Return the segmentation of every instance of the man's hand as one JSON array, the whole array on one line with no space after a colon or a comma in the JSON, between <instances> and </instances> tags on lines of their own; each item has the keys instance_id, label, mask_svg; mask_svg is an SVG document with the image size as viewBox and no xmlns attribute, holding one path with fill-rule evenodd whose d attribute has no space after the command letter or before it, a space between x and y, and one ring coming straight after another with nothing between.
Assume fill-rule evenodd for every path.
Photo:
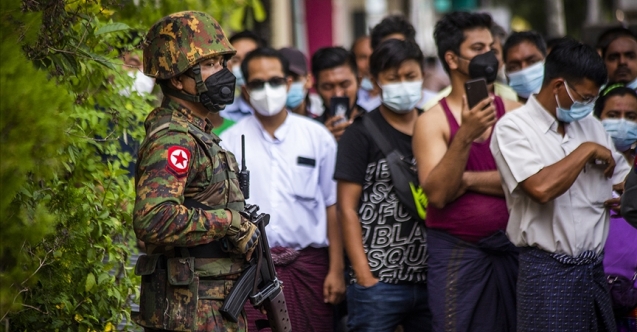
<instances>
[{"instance_id":1,"label":"man's hand","mask_svg":"<svg viewBox=\"0 0 637 332\"><path fill-rule=\"evenodd\" d=\"M242 217L242 223L239 232L234 236L229 236L229 241L234 245L233 252L246 255L246 260L249 260L257 245L260 232L256 225L246 219Z\"/></svg>"},{"instance_id":2,"label":"man's hand","mask_svg":"<svg viewBox=\"0 0 637 332\"><path fill-rule=\"evenodd\" d=\"M329 271L325 279L323 289L324 301L325 303L336 304L340 303L344 298L346 290L344 278L343 271L339 272L335 272Z\"/></svg>"},{"instance_id":3,"label":"man's hand","mask_svg":"<svg viewBox=\"0 0 637 332\"><path fill-rule=\"evenodd\" d=\"M343 116L339 115L338 115L328 119L325 123L325 125L335 138L337 141L341 137L345 130L352 122L350 121L345 120Z\"/></svg>"},{"instance_id":4,"label":"man's hand","mask_svg":"<svg viewBox=\"0 0 637 332\"><path fill-rule=\"evenodd\" d=\"M605 201L604 204L605 207L617 213L617 214L621 214L621 197L616 197L618 198L613 198Z\"/></svg>"},{"instance_id":5,"label":"man's hand","mask_svg":"<svg viewBox=\"0 0 637 332\"><path fill-rule=\"evenodd\" d=\"M471 142L481 137L485 131L493 126L497 120L497 116L493 102L493 97L488 97L480 102L471 109L468 108L468 104L465 96L463 96L463 101L461 115L462 123L458 132L462 131L467 139Z\"/></svg>"},{"instance_id":6,"label":"man's hand","mask_svg":"<svg viewBox=\"0 0 637 332\"><path fill-rule=\"evenodd\" d=\"M357 276L357 283L362 286L366 288L372 287L372 286L376 285L379 281L379 279L374 277L370 272L369 276L365 277L362 278Z\"/></svg>"},{"instance_id":7,"label":"man's hand","mask_svg":"<svg viewBox=\"0 0 637 332\"><path fill-rule=\"evenodd\" d=\"M607 148L599 144L592 142L586 142L581 144L590 150L590 155L589 162L594 163L601 163L607 165L604 171L604 175L608 178L612 177L616 163L614 159L611 151Z\"/></svg>"}]
</instances>

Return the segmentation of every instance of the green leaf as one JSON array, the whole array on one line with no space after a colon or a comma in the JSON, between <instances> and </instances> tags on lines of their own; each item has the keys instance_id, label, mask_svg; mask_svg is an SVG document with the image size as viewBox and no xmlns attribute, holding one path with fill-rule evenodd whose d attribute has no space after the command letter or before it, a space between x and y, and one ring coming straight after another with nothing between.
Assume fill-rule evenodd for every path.
<instances>
[{"instance_id":1,"label":"green leaf","mask_svg":"<svg viewBox=\"0 0 637 332\"><path fill-rule=\"evenodd\" d=\"M232 30L238 31L242 29L243 18L244 18L246 7L244 6L233 10L229 18L229 25Z\"/></svg>"},{"instance_id":2,"label":"green leaf","mask_svg":"<svg viewBox=\"0 0 637 332\"><path fill-rule=\"evenodd\" d=\"M118 31L122 31L130 29L129 25L122 23L118 22L116 23L110 23L103 26L97 29L94 34L96 36L100 35L114 32Z\"/></svg>"},{"instance_id":3,"label":"green leaf","mask_svg":"<svg viewBox=\"0 0 637 332\"><path fill-rule=\"evenodd\" d=\"M116 70L115 66L107 59L100 55L95 54L86 50L81 47L78 47L77 49L79 53L83 54L85 56L90 58L100 64L110 69L115 70Z\"/></svg>"},{"instance_id":4,"label":"green leaf","mask_svg":"<svg viewBox=\"0 0 637 332\"><path fill-rule=\"evenodd\" d=\"M86 282L85 285L85 291L88 292L96 285L96 280L94 275L92 274L94 273L89 273L87 276Z\"/></svg>"},{"instance_id":5,"label":"green leaf","mask_svg":"<svg viewBox=\"0 0 637 332\"><path fill-rule=\"evenodd\" d=\"M254 15L255 20L258 22L262 22L265 20L266 16L266 12L260 0L252 0L252 4Z\"/></svg>"},{"instance_id":6,"label":"green leaf","mask_svg":"<svg viewBox=\"0 0 637 332\"><path fill-rule=\"evenodd\" d=\"M103 284L105 281L110 279L112 277L107 273L101 273L98 279L98 284Z\"/></svg>"}]
</instances>

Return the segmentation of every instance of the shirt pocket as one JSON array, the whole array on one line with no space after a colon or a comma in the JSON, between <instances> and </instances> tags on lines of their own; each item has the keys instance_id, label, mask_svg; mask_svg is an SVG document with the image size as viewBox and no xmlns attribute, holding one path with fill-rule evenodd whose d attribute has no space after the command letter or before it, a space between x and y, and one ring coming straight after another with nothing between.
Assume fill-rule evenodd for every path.
<instances>
[{"instance_id":1,"label":"shirt pocket","mask_svg":"<svg viewBox=\"0 0 637 332\"><path fill-rule=\"evenodd\" d=\"M305 165L301 165L295 164L291 169L292 191L293 196L299 201L312 202L316 202L318 187L318 168Z\"/></svg>"}]
</instances>

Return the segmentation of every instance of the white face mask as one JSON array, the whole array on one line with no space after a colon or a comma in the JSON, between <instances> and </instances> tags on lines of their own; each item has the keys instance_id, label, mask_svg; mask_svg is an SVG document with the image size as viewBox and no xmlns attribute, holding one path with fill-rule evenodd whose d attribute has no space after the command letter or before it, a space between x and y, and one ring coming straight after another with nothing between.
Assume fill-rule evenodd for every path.
<instances>
[{"instance_id":1,"label":"white face mask","mask_svg":"<svg viewBox=\"0 0 637 332\"><path fill-rule=\"evenodd\" d=\"M281 112L285 106L287 98L287 86L284 84L275 88L271 87L269 83L265 83L263 89L249 91L250 99L250 103L256 112L264 116L272 116Z\"/></svg>"},{"instance_id":2,"label":"white face mask","mask_svg":"<svg viewBox=\"0 0 637 332\"><path fill-rule=\"evenodd\" d=\"M145 75L140 71L131 71L127 73L129 77L133 77L135 79L132 86L129 88L123 89L120 94L127 97L131 95L131 91L137 92L138 94L143 96L152 92L155 83L154 79Z\"/></svg>"},{"instance_id":3,"label":"white face mask","mask_svg":"<svg viewBox=\"0 0 637 332\"><path fill-rule=\"evenodd\" d=\"M155 83L153 78L147 76L140 71L138 71L135 75L135 81L133 85L133 90L136 91L142 95L146 94L150 94L152 91Z\"/></svg>"},{"instance_id":4,"label":"white face mask","mask_svg":"<svg viewBox=\"0 0 637 332\"><path fill-rule=\"evenodd\" d=\"M381 85L382 93L382 103L391 110L396 113L403 114L408 113L413 110L416 105L422 98L422 88L423 80L415 81L395 83Z\"/></svg>"}]
</instances>

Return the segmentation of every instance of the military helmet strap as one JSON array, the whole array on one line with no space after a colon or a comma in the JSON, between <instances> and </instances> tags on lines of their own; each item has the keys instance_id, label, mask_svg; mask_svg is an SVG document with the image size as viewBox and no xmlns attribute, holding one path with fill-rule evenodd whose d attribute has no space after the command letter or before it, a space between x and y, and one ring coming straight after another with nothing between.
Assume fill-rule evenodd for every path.
<instances>
[{"instance_id":1,"label":"military helmet strap","mask_svg":"<svg viewBox=\"0 0 637 332\"><path fill-rule=\"evenodd\" d=\"M202 78L200 64L197 64L191 68L194 75L194 79L196 83L196 87L200 103L207 109L214 112L220 109L214 104L212 102L208 97L201 98L208 90Z\"/></svg>"},{"instance_id":2,"label":"military helmet strap","mask_svg":"<svg viewBox=\"0 0 637 332\"><path fill-rule=\"evenodd\" d=\"M174 88L168 85L162 86L162 90L164 94L170 95L181 99L193 102L200 103L210 111L215 111L219 110L211 103L209 98L201 98L204 93L208 91L208 90L202 78L200 64L197 64L191 68L193 75L185 73L183 74L195 80L197 93L198 94L194 95L188 94L180 90Z\"/></svg>"},{"instance_id":3,"label":"military helmet strap","mask_svg":"<svg viewBox=\"0 0 637 332\"><path fill-rule=\"evenodd\" d=\"M193 95L185 93L183 91L176 89L172 87L168 84L165 84L161 86L163 94L179 98L183 100L199 103L201 102L200 99L199 95Z\"/></svg>"}]
</instances>

